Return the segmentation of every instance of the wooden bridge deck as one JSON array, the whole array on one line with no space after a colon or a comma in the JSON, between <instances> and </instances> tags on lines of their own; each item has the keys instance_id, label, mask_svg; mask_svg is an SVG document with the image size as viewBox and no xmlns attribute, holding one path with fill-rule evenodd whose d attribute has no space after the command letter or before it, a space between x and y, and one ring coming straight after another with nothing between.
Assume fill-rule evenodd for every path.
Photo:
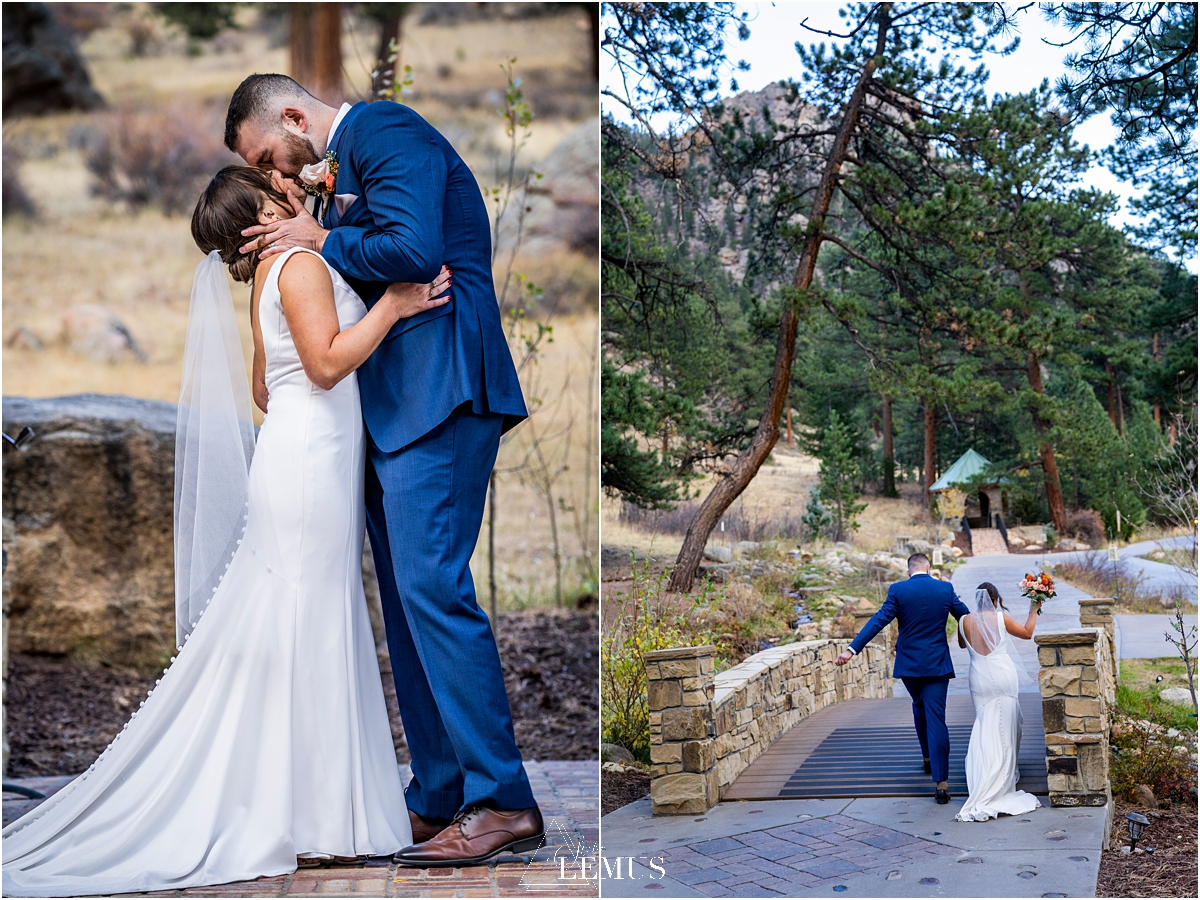
<instances>
[{"instance_id":1,"label":"wooden bridge deck","mask_svg":"<svg viewBox=\"0 0 1200 900\"><path fill-rule=\"evenodd\" d=\"M924 773L909 700L905 697L843 701L818 711L783 735L736 779L722 799L747 800L854 797L927 796L933 791L930 776ZM1019 695L1023 720L1023 735L1018 760L1020 774L1019 789L1042 795L1047 793L1044 738L1040 695L1029 693ZM975 713L969 694L952 694L947 697L947 725L951 736L949 786L952 795L966 797L965 757Z\"/></svg>"}]
</instances>

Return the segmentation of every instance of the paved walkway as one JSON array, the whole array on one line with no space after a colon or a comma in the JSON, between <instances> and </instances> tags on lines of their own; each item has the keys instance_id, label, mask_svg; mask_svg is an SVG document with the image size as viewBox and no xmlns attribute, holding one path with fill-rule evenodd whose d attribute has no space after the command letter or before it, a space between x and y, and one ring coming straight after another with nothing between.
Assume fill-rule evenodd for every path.
<instances>
[{"instance_id":1,"label":"paved walkway","mask_svg":"<svg viewBox=\"0 0 1200 900\"><path fill-rule=\"evenodd\" d=\"M1118 654L1121 659L1135 659L1173 657L1179 656L1176 648L1167 641L1166 634L1175 635L1179 634L1172 628L1173 617L1166 615L1120 615L1114 617ZM1197 615L1184 615L1185 629L1197 626Z\"/></svg>"},{"instance_id":2,"label":"paved walkway","mask_svg":"<svg viewBox=\"0 0 1200 900\"><path fill-rule=\"evenodd\" d=\"M371 860L364 868L335 868L299 871L294 874L215 886L128 896L185 897L281 897L355 894L377 897L597 897L595 882L580 878L575 858L580 850L593 857L598 841L598 768L595 762L562 761L558 762L526 762L526 770L547 824L547 846L534 855L504 856L486 866L421 870L398 867L388 859ZM16 781L50 794L73 779L67 778L20 780ZM38 804L34 802L4 799L5 821Z\"/></svg>"},{"instance_id":3,"label":"paved walkway","mask_svg":"<svg viewBox=\"0 0 1200 900\"><path fill-rule=\"evenodd\" d=\"M964 798L940 807L931 799L779 800L767 802L723 802L703 816L652 817L647 797L602 818L604 858L633 857L632 880L627 866L619 879L604 877L600 888L604 897L834 896L834 892L849 897L1005 897L1094 896L1105 826L1104 809L1038 809L1027 816L963 824L952 819Z\"/></svg>"}]
</instances>

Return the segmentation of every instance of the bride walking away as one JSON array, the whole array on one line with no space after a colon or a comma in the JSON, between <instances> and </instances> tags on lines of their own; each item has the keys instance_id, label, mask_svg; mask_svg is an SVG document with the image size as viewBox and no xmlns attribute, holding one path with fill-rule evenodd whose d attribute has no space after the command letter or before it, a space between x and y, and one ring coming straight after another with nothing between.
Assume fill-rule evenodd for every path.
<instances>
[{"instance_id":1,"label":"bride walking away","mask_svg":"<svg viewBox=\"0 0 1200 900\"><path fill-rule=\"evenodd\" d=\"M1017 815L1028 813L1042 805L1034 795L1015 789L1019 776L1017 761L1022 731L1022 715L1018 696L1024 670L1011 637L1029 640L1033 636L1040 600L1033 601L1023 626L1006 614L998 588L985 581L977 588L971 613L961 619L958 637L960 647L967 648L970 656L969 687L975 710L975 719L966 756L966 771L969 796L955 819L962 821L984 821L1002 814Z\"/></svg>"}]
</instances>

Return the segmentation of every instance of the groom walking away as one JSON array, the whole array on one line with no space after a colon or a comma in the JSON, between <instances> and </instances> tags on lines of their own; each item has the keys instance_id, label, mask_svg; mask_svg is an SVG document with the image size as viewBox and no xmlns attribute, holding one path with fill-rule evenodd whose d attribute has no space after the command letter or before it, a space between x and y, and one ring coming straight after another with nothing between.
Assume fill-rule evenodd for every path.
<instances>
[{"instance_id":1,"label":"groom walking away","mask_svg":"<svg viewBox=\"0 0 1200 900\"><path fill-rule=\"evenodd\" d=\"M300 196L299 177L318 198L319 221L295 199L296 217L248 229L245 252L262 247L263 258L299 245L322 254L371 308L392 282L431 282L443 264L453 272L452 301L398 322L357 374L368 437L366 485L367 527L375 559L389 648L404 730L411 751L413 778L405 793L416 844L395 855L400 864L424 867L477 864L505 851L537 850L545 830L517 748L497 649L487 617L477 604L469 563L480 531L486 491L502 433L528 415L499 315L492 277L489 222L479 186L468 168L444 137L407 106L388 102L327 107L286 75L251 75L235 91L227 113L225 143L251 165L274 171L281 184ZM261 363L256 352L254 378L256 403L266 408Z\"/></svg>"},{"instance_id":2,"label":"groom walking away","mask_svg":"<svg viewBox=\"0 0 1200 900\"><path fill-rule=\"evenodd\" d=\"M921 748L925 772L933 776L936 803L945 804L951 799L948 789L949 738L945 718L946 698L949 678L955 678L945 630L948 614L960 619L970 611L958 598L951 584L932 578L928 556L918 553L908 557L908 580L892 584L882 607L868 622L852 642L850 648L837 657L835 665L844 665L894 619L898 619L899 627L893 676L901 679L912 700L914 723Z\"/></svg>"}]
</instances>

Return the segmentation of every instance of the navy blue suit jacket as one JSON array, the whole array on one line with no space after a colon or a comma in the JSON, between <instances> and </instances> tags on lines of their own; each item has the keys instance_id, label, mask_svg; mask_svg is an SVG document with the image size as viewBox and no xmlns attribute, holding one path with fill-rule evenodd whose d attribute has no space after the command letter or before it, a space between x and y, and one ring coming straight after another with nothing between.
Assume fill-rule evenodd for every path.
<instances>
[{"instance_id":1,"label":"navy blue suit jacket","mask_svg":"<svg viewBox=\"0 0 1200 900\"><path fill-rule=\"evenodd\" d=\"M323 224L330 229L321 253L371 307L391 282L431 282L444 263L452 269L452 301L442 306L398 322L358 371L364 421L377 448L389 453L413 442L444 421L455 408L470 401L474 412L503 415L505 431L527 415L518 378L502 327L492 278L490 226L483 198L473 174L445 138L410 108L393 102L359 103L346 113L328 149L335 153L338 166L334 194L357 194L357 199L340 215L331 199Z\"/></svg>"},{"instance_id":2,"label":"navy blue suit jacket","mask_svg":"<svg viewBox=\"0 0 1200 900\"><path fill-rule=\"evenodd\" d=\"M957 620L970 612L959 599L952 585L923 574L917 574L904 581L892 584L882 607L863 628L852 642L851 647L857 653L895 618L899 621L899 627L893 677L955 677L945 630L947 617L952 614Z\"/></svg>"}]
</instances>

